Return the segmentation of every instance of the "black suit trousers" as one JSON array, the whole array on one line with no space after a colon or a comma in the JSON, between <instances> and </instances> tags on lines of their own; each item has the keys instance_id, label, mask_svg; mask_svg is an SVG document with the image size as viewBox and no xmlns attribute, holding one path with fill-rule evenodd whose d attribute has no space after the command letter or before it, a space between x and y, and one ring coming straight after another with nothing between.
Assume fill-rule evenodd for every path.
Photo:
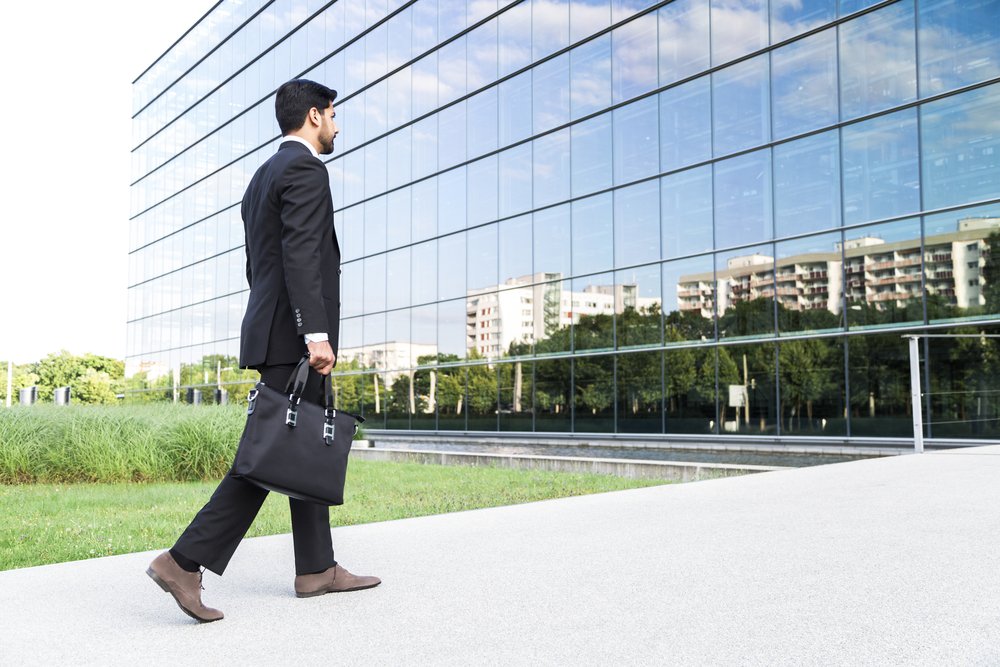
<instances>
[{"instance_id":1,"label":"black suit trousers","mask_svg":"<svg viewBox=\"0 0 1000 667\"><path fill-rule=\"evenodd\" d=\"M173 547L175 551L221 576L240 542L249 528L268 494L268 491L226 474L206 505L201 509ZM296 575L319 572L335 565L329 519L329 506L289 498L294 549ZM269 386L283 390L295 365L289 364L259 367L261 380ZM323 397L319 375L312 371L302 398L322 405Z\"/></svg>"}]
</instances>

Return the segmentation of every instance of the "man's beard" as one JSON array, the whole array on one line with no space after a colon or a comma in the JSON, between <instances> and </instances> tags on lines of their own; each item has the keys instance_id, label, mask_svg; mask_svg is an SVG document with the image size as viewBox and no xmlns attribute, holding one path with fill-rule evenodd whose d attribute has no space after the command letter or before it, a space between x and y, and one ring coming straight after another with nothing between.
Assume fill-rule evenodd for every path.
<instances>
[{"instance_id":1,"label":"man's beard","mask_svg":"<svg viewBox=\"0 0 1000 667\"><path fill-rule=\"evenodd\" d=\"M334 150L334 136L332 133L328 135L319 135L319 143L321 144L322 150L319 152L322 154L331 154Z\"/></svg>"}]
</instances>

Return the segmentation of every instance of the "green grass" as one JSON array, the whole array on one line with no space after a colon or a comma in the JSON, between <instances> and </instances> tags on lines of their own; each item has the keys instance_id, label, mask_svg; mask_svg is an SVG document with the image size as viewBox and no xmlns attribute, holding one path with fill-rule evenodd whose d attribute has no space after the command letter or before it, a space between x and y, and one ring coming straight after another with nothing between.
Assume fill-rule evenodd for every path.
<instances>
[{"instance_id":1,"label":"green grass","mask_svg":"<svg viewBox=\"0 0 1000 667\"><path fill-rule=\"evenodd\" d=\"M218 481L204 482L137 484L41 484L0 486L0 570L165 548L170 546L210 496ZM601 475L444 466L355 460L350 463L344 506L331 508L331 525L341 526L466 510L661 484L661 480L633 480ZM248 537L285 533L291 530L286 497L271 493L249 532Z\"/></svg>"}]
</instances>

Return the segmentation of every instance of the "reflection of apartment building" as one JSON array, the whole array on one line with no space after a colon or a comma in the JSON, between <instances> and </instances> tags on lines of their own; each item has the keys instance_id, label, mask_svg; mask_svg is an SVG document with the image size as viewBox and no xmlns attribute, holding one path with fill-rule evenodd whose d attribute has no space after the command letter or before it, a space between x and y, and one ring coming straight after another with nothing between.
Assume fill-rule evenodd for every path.
<instances>
[{"instance_id":1,"label":"reflection of apartment building","mask_svg":"<svg viewBox=\"0 0 1000 667\"><path fill-rule=\"evenodd\" d=\"M507 280L503 285L470 291L467 297L467 347L485 356L495 356L506 352L512 342L529 343L547 338L556 330L579 321L582 316L621 313L628 307L639 309L659 305L660 299L639 296L638 284L588 285L581 291L562 290L561 274L539 273Z\"/></svg>"},{"instance_id":2,"label":"reflection of apartment building","mask_svg":"<svg viewBox=\"0 0 1000 667\"><path fill-rule=\"evenodd\" d=\"M389 341L365 346L339 349L338 361L348 362L356 361L364 368L369 368L385 371L384 378L387 385L391 385L402 372L394 369L409 369L417 366L419 356L436 355L438 351L438 345L405 341Z\"/></svg>"},{"instance_id":3,"label":"reflection of apartment building","mask_svg":"<svg viewBox=\"0 0 1000 667\"><path fill-rule=\"evenodd\" d=\"M836 244L833 252L803 254L780 259L775 267L775 259L760 253L728 259L726 269L682 276L677 285L677 310L697 312L711 318L716 297L720 313L736 302L773 297L785 308L798 311L823 308L839 314L843 294L849 303L867 302L881 308L891 304L902 306L910 300L920 298L923 278L929 294L943 296L949 304L962 308L984 305L982 268L988 255L987 240L989 234L1000 231L1000 218L967 218L958 221L956 232L929 236L924 239L923 256L919 238L891 242L872 236L859 237Z\"/></svg>"}]
</instances>

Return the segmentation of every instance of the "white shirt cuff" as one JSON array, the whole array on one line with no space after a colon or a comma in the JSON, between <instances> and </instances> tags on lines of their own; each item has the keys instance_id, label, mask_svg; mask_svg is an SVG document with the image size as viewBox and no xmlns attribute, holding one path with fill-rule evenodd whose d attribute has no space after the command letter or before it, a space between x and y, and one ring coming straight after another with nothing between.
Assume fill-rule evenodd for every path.
<instances>
[{"instance_id":1,"label":"white shirt cuff","mask_svg":"<svg viewBox=\"0 0 1000 667\"><path fill-rule=\"evenodd\" d=\"M305 343L318 342L327 342L329 339L327 333L310 333L304 335Z\"/></svg>"}]
</instances>

